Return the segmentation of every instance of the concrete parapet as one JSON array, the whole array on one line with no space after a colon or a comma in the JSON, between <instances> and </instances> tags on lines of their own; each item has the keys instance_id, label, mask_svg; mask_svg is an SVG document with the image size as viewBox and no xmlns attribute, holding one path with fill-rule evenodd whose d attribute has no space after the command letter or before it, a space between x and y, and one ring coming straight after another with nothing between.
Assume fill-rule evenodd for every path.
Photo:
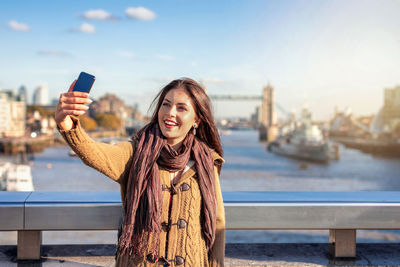
<instances>
[{"instance_id":1,"label":"concrete parapet","mask_svg":"<svg viewBox=\"0 0 400 267\"><path fill-rule=\"evenodd\" d=\"M291 243L289 244L227 244L226 249L225 266L400 266L400 244L357 244L357 253L355 258L351 259L332 259L329 255L329 245L320 243L308 244ZM44 245L42 248L42 257L40 261L17 261L17 246L0 246L0 266L82 266L113 266L114 260L115 245Z\"/></svg>"}]
</instances>

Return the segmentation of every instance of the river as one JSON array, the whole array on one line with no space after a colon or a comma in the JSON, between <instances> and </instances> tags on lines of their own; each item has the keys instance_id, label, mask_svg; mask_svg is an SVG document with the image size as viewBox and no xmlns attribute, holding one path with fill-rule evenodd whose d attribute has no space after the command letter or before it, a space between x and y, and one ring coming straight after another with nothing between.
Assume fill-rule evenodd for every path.
<instances>
[{"instance_id":1,"label":"river","mask_svg":"<svg viewBox=\"0 0 400 267\"><path fill-rule=\"evenodd\" d=\"M230 135L222 135L225 162L220 178L222 191L367 191L371 190L394 191L400 190L400 159L374 156L340 146L340 160L331 162L327 164L307 163L305 168L299 165L305 162L283 157L267 152L264 145L258 141L258 133L254 131L233 131ZM67 191L108 190L119 191L119 185L102 174L84 165L78 158L68 156L69 147L49 147L44 152L35 154L32 169L33 180L35 191ZM288 231L277 231L227 231L227 242L235 243L240 242L277 242L281 243L292 242L328 242L328 231L323 230L307 231L292 230ZM43 234L43 244L85 244L94 243L103 244L116 243L116 231L83 231L75 232L71 231L57 232L50 231ZM400 242L400 231L394 230L363 230L357 232L357 242ZM16 244L16 232L0 232L0 244Z\"/></svg>"}]
</instances>

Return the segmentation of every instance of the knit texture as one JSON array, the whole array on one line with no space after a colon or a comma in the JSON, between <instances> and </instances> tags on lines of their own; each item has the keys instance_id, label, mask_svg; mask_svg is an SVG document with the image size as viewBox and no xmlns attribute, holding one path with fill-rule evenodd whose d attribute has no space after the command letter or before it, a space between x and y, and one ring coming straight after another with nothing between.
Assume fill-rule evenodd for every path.
<instances>
[{"instance_id":1,"label":"knit texture","mask_svg":"<svg viewBox=\"0 0 400 267\"><path fill-rule=\"evenodd\" d=\"M168 225L169 221L168 242L166 229L161 232L159 254L163 255L171 266L223 266L225 247L225 215L217 168L214 167L216 193L217 203L217 220L215 241L209 257L207 251L206 244L201 232L201 195L194 165L186 171L176 186L178 190L177 194L173 195L169 219L168 210L170 198L170 191L163 190L161 221ZM121 194L121 199L125 200L126 184L129 167L132 161L134 146L134 142L123 142L116 145L112 145L96 142L89 137L81 127L78 120L74 119L75 126L72 130L60 132L66 141L86 165L96 169L120 184ZM134 258L127 256L118 256L115 266L161 266L159 262L153 263L144 258ZM160 170L160 184L167 188L171 186L169 172L164 170ZM222 163L223 159L214 151L212 155L214 162ZM183 264L177 265L180 256L183 260ZM151 233L149 243L153 245ZM150 246L148 252L153 251ZM189 190L181 190L186 187ZM184 221L184 224L177 224ZM166 250L168 254L164 255Z\"/></svg>"}]
</instances>

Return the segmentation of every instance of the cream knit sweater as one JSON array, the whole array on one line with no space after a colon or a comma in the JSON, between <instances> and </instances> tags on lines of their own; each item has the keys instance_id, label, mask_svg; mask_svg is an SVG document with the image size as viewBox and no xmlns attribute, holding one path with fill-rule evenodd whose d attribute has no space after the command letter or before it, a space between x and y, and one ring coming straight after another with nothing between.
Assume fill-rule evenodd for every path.
<instances>
[{"instance_id":1,"label":"cream knit sweater","mask_svg":"<svg viewBox=\"0 0 400 267\"><path fill-rule=\"evenodd\" d=\"M171 210L168 219L168 211L170 196L169 190L163 191L162 212L162 222L168 224L160 234L160 255L165 257L170 266L192 266L196 267L211 266L223 266L225 246L225 215L217 168L214 168L217 199L217 221L216 238L209 257L207 251L205 241L202 235L201 226L202 199L197 179L195 167L193 166L183 173L182 178L175 187L179 188L178 193L172 196ZM87 135L81 127L78 120L74 119L76 127L71 130L60 132L66 141L86 165L96 169L120 184L121 194L121 199L125 200L126 184L134 150L134 142L124 142L114 145L96 142ZM117 256L116 266L162 266L161 262L152 263L146 258L136 258L125 256ZM170 172L160 169L161 184L165 187L170 187ZM221 162L225 161L214 151L212 154L214 162ZM165 254L167 244L168 255ZM152 251L150 246L147 251Z\"/></svg>"}]
</instances>

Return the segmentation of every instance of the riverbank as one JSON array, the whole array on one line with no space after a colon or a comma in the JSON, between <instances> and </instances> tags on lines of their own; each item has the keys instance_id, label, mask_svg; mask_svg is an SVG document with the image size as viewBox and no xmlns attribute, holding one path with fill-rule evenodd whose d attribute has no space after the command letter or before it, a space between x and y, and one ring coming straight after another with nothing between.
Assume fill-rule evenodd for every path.
<instances>
[{"instance_id":1,"label":"riverbank","mask_svg":"<svg viewBox=\"0 0 400 267\"><path fill-rule=\"evenodd\" d=\"M339 143L349 148L353 148L361 151L367 153L384 156L393 157L400 157L400 139L396 140L395 139L385 140L380 140L364 138L348 137L332 137L331 139L335 142Z\"/></svg>"},{"instance_id":2,"label":"riverbank","mask_svg":"<svg viewBox=\"0 0 400 267\"><path fill-rule=\"evenodd\" d=\"M66 143L62 137L59 133L56 133L52 135L41 135L34 137L22 137L4 138L0 138L0 155L16 155L22 152L24 153L31 154L43 152L46 148L55 146L66 145ZM94 131L88 132L89 136L95 139L108 138L114 138L129 137L120 131L109 131Z\"/></svg>"},{"instance_id":3,"label":"riverbank","mask_svg":"<svg viewBox=\"0 0 400 267\"><path fill-rule=\"evenodd\" d=\"M26 153L30 154L42 152L46 148L53 145L57 142L57 138L52 135L42 135L44 136L30 137L8 138L0 138L0 154L5 155L15 155L19 153Z\"/></svg>"}]
</instances>

